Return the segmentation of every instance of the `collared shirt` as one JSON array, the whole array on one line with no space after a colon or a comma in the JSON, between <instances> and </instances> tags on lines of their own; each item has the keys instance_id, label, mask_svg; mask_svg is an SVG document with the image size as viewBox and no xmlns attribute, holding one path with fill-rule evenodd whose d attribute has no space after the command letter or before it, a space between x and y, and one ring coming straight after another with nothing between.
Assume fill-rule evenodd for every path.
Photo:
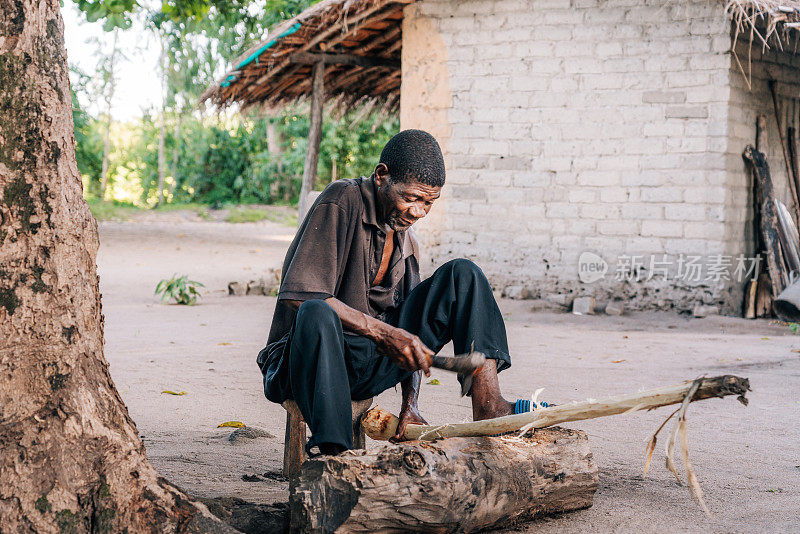
<instances>
[{"instance_id":1,"label":"collared shirt","mask_svg":"<svg viewBox=\"0 0 800 534\"><path fill-rule=\"evenodd\" d=\"M328 185L310 209L287 252L282 271L281 285L267 344L279 341L289 332L297 312L283 299L301 301L334 297L351 307L368 315L382 319L394 308L398 307L408 294L420 281L417 244L411 229L396 233L394 247L388 269L380 285L371 288L371 283L378 271L386 238L386 229L379 221L380 208L373 176L369 178L339 180Z\"/></svg>"}]
</instances>

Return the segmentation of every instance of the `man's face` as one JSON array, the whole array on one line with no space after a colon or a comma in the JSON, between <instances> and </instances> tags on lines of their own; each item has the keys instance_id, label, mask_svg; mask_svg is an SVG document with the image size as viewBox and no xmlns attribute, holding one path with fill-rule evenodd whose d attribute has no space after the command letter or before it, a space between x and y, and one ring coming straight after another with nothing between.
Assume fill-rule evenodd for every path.
<instances>
[{"instance_id":1,"label":"man's face","mask_svg":"<svg viewBox=\"0 0 800 534\"><path fill-rule=\"evenodd\" d=\"M434 201L438 199L442 188L424 184L415 180L407 183L393 183L388 180L388 172L384 164L379 164L376 170L376 183L384 216L384 221L392 230L399 231L405 230L419 220L427 215L432 206Z\"/></svg>"}]
</instances>

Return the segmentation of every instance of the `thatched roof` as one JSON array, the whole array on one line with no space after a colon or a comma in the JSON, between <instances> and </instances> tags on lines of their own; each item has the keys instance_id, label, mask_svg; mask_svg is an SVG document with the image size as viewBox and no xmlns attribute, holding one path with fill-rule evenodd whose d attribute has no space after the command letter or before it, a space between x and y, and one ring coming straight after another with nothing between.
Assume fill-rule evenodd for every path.
<instances>
[{"instance_id":1,"label":"thatched roof","mask_svg":"<svg viewBox=\"0 0 800 534\"><path fill-rule=\"evenodd\" d=\"M771 43L780 48L790 40L790 32L800 31L800 0L725 0L725 11L733 21L737 37L742 34L765 47L769 48Z\"/></svg>"},{"instance_id":2,"label":"thatched roof","mask_svg":"<svg viewBox=\"0 0 800 534\"><path fill-rule=\"evenodd\" d=\"M403 7L416 0L323 0L292 19L282 23L270 31L267 39L254 46L234 62L235 67L201 96L201 101L208 100L220 108L236 103L245 108L256 105L274 108L297 100L311 93L311 61L325 55L326 59L325 82L325 101L333 100L347 108L366 100L381 101L390 109L399 105L401 75L400 62ZM737 38L745 38L758 45L782 48L791 41L790 34L800 30L800 0L724 0L724 10L733 21ZM354 56L363 60L354 62Z\"/></svg>"},{"instance_id":3,"label":"thatched roof","mask_svg":"<svg viewBox=\"0 0 800 534\"><path fill-rule=\"evenodd\" d=\"M201 101L209 100L219 108L237 103L246 108L257 104L272 107L287 104L311 92L311 65L308 55L323 54L333 59L327 61L324 80L326 100L335 99L347 107L365 99L380 99L392 108L399 103L400 79L401 26L404 6L415 0L323 0L309 8L296 17L282 23L270 31L267 39L252 47L234 62L235 68L229 71L221 81L208 89L201 97ZM344 63L345 56L358 56L365 59L360 64Z\"/></svg>"}]
</instances>

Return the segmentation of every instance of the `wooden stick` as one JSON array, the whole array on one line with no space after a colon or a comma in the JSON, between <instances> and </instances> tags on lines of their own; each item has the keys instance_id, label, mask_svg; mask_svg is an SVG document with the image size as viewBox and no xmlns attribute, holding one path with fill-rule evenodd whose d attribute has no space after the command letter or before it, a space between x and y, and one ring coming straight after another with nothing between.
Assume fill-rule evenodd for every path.
<instances>
[{"instance_id":1,"label":"wooden stick","mask_svg":"<svg viewBox=\"0 0 800 534\"><path fill-rule=\"evenodd\" d=\"M750 144L745 149L743 156L752 167L759 192L761 236L763 240L763 245L766 252L767 268L772 288L772 295L775 299L785 287L789 280L782 268L783 263L778 234L778 223L774 200L773 187L769 169L764 153L754 149Z\"/></svg>"},{"instance_id":2,"label":"wooden stick","mask_svg":"<svg viewBox=\"0 0 800 534\"><path fill-rule=\"evenodd\" d=\"M789 183L789 188L792 195L794 205L795 219L800 221L800 201L798 197L800 193L798 190L798 181L797 177L794 173L794 168L790 161L789 153L787 149L787 145L784 136L784 131L780 117L777 96L776 84L775 80L770 80L768 84L771 92L773 103L775 117L777 125L786 168L787 176Z\"/></svg>"},{"instance_id":3,"label":"wooden stick","mask_svg":"<svg viewBox=\"0 0 800 534\"><path fill-rule=\"evenodd\" d=\"M682 403L695 381L687 381L680 384L631 394L621 395L599 400L589 400L481 421L434 426L422 425L408 425L405 432L406 440L432 440L451 437L484 436L516 431L524 428L542 428L568 422L584 420L641 410L649 410L663 406ZM739 401L747 405L746 392L750 391L748 379L732 375L703 379L691 401L737 394ZM366 434L376 440L387 440L395 434L398 422L397 416L377 407L366 413L362 421Z\"/></svg>"}]
</instances>

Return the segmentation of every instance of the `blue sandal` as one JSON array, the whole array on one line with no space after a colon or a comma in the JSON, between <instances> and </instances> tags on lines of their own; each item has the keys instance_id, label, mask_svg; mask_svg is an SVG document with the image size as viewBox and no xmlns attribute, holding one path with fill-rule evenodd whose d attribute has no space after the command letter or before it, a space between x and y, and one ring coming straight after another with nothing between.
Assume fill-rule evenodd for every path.
<instances>
[{"instance_id":1,"label":"blue sandal","mask_svg":"<svg viewBox=\"0 0 800 534\"><path fill-rule=\"evenodd\" d=\"M514 413L515 415L531 411L531 399L518 399L515 404ZM545 408L550 407L549 403L542 401L537 401L532 409Z\"/></svg>"},{"instance_id":2,"label":"blue sandal","mask_svg":"<svg viewBox=\"0 0 800 534\"><path fill-rule=\"evenodd\" d=\"M530 412L531 410L531 399L518 399L515 404L514 409L514 415ZM546 408L552 406L548 403L543 401L538 401L533 405L533 409ZM497 437L516 433L518 431L511 431L503 433L490 435L490 437Z\"/></svg>"}]
</instances>

